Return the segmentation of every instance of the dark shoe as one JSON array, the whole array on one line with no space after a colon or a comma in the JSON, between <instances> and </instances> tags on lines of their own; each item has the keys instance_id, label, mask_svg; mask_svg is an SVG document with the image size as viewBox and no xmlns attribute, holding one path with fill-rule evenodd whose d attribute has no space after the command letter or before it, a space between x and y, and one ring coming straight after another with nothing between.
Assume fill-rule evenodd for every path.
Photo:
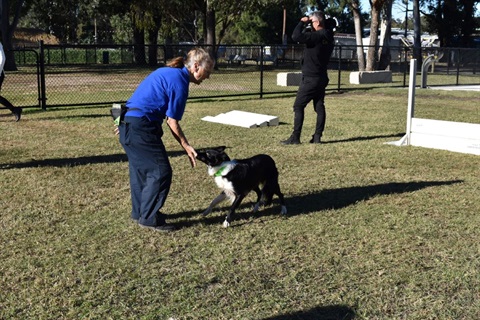
<instances>
[{"instance_id":1,"label":"dark shoe","mask_svg":"<svg viewBox=\"0 0 480 320\"><path fill-rule=\"evenodd\" d=\"M147 228L155 231L164 232L170 232L175 230L176 229L175 226L167 223L162 224L164 225L156 226L150 226L139 224L138 225L143 228Z\"/></svg>"},{"instance_id":2,"label":"dark shoe","mask_svg":"<svg viewBox=\"0 0 480 320\"><path fill-rule=\"evenodd\" d=\"M21 118L21 116L23 109L18 107L15 107L12 112L13 113L15 117L15 121L18 122Z\"/></svg>"},{"instance_id":3,"label":"dark shoe","mask_svg":"<svg viewBox=\"0 0 480 320\"><path fill-rule=\"evenodd\" d=\"M280 142L285 145L290 145L301 144L300 139L301 138L297 135L293 134L286 140Z\"/></svg>"},{"instance_id":4,"label":"dark shoe","mask_svg":"<svg viewBox=\"0 0 480 320\"><path fill-rule=\"evenodd\" d=\"M321 142L321 136L317 134L315 134L311 137L313 138L308 142L313 143L320 144Z\"/></svg>"}]
</instances>

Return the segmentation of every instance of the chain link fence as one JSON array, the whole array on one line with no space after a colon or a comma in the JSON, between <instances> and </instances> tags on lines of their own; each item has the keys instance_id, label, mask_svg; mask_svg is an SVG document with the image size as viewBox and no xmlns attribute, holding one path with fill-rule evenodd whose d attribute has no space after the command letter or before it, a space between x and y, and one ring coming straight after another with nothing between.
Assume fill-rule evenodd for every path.
<instances>
[{"instance_id":1,"label":"chain link fence","mask_svg":"<svg viewBox=\"0 0 480 320\"><path fill-rule=\"evenodd\" d=\"M145 60L141 66L136 62L138 53L133 45L123 46L100 46L96 45L68 46L44 45L37 48L28 48L16 49L14 53L18 71L6 71L6 77L2 89L2 95L18 107L41 107L91 105L106 105L125 102L130 96L137 86L150 72L166 63L169 58L185 54L194 46L190 44L151 47L146 46L142 49ZM234 97L243 96L261 97L277 94L295 94L298 86L283 86L278 84L277 75L281 72L300 72L300 62L304 46L298 45L280 46L276 45L234 46L218 46L216 53L216 69L209 80L205 81L199 86L191 84L189 99ZM408 65L412 55L411 47L390 47L391 61L392 83L351 84L349 80L350 71L358 71L356 46L343 45L338 40L329 67L330 83L326 90L339 91L380 87L408 87L407 79ZM428 58L428 85L455 85L480 84L480 49L440 48L422 48L424 62Z\"/></svg>"}]
</instances>

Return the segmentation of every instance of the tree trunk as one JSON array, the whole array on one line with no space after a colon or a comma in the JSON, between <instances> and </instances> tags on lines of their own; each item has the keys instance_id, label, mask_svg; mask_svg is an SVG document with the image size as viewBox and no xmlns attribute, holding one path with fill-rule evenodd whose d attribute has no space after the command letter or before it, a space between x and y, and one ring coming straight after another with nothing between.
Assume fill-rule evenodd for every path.
<instances>
[{"instance_id":1,"label":"tree trunk","mask_svg":"<svg viewBox=\"0 0 480 320\"><path fill-rule=\"evenodd\" d=\"M170 35L165 38L165 61L167 61L173 58L174 56L173 50L172 47L173 42L172 35L171 37Z\"/></svg>"},{"instance_id":2,"label":"tree trunk","mask_svg":"<svg viewBox=\"0 0 480 320\"><path fill-rule=\"evenodd\" d=\"M363 39L362 41L363 36L361 20L360 5L358 0L353 0L351 4L351 8L354 20L355 32L356 42L357 48L358 70L361 71L365 71L365 57L363 43Z\"/></svg>"},{"instance_id":3,"label":"tree trunk","mask_svg":"<svg viewBox=\"0 0 480 320\"><path fill-rule=\"evenodd\" d=\"M135 27L133 31L134 59L136 64L139 65L146 65L145 48L145 43L144 39L145 33L143 29L138 29L140 28Z\"/></svg>"},{"instance_id":4,"label":"tree trunk","mask_svg":"<svg viewBox=\"0 0 480 320\"><path fill-rule=\"evenodd\" d=\"M381 33L380 38L379 59L378 70L386 70L390 68L391 56L390 44L391 34L392 10L393 0L386 0L384 7L382 11Z\"/></svg>"},{"instance_id":5,"label":"tree trunk","mask_svg":"<svg viewBox=\"0 0 480 320\"><path fill-rule=\"evenodd\" d=\"M213 7L212 6L211 0L207 0L206 3L205 21L206 37L206 45L208 45L208 50L211 56L215 61L216 59L216 53L215 46L216 42L215 31L215 23L216 25L215 18L215 11Z\"/></svg>"},{"instance_id":6,"label":"tree trunk","mask_svg":"<svg viewBox=\"0 0 480 320\"><path fill-rule=\"evenodd\" d=\"M134 61L138 65L146 65L145 46L145 33L144 29L139 27L137 21L138 17L137 15L143 14L139 12L134 12L132 15L133 40Z\"/></svg>"},{"instance_id":7,"label":"tree trunk","mask_svg":"<svg viewBox=\"0 0 480 320\"><path fill-rule=\"evenodd\" d=\"M157 58L158 40L157 42L159 32L159 28L155 27L150 29L149 28L148 36L149 40L148 55L148 65L153 67L157 65Z\"/></svg>"},{"instance_id":8,"label":"tree trunk","mask_svg":"<svg viewBox=\"0 0 480 320\"><path fill-rule=\"evenodd\" d=\"M367 52L367 56L366 71L372 71L376 70L376 64L378 40L378 33L380 17L380 13L383 6L384 0L375 0L372 2L371 13L371 19L370 36L369 47Z\"/></svg>"}]
</instances>

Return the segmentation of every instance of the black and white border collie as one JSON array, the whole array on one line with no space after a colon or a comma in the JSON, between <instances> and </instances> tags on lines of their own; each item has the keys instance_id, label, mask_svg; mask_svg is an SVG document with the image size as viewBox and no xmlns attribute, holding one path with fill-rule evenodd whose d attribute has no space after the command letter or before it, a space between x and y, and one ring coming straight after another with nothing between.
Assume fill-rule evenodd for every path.
<instances>
[{"instance_id":1,"label":"black and white border collie","mask_svg":"<svg viewBox=\"0 0 480 320\"><path fill-rule=\"evenodd\" d=\"M229 210L223 225L226 228L230 226L232 215L239 206L247 194L251 191L255 191L257 195L257 199L253 212L256 213L261 205L270 206L274 193L280 199L281 207L281 214L286 215L287 211L283 194L281 193L278 181L278 171L274 161L270 156L263 154L256 155L248 159L232 160L229 157L224 151L226 147L222 146L203 150L197 152L197 159L207 164L209 176L214 176L216 184L222 191L211 203L207 209L203 212L203 216L208 215L216 205L228 198L233 202Z\"/></svg>"}]
</instances>

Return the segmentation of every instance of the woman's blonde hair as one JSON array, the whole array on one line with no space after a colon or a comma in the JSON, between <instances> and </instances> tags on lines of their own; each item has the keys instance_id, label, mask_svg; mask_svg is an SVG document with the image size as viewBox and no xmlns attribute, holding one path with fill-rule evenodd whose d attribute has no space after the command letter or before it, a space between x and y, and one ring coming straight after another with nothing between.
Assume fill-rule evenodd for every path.
<instances>
[{"instance_id":1,"label":"woman's blonde hair","mask_svg":"<svg viewBox=\"0 0 480 320\"><path fill-rule=\"evenodd\" d=\"M171 67L178 68L182 68L185 66L189 69L194 63L198 63L201 66L207 69L212 69L214 65L214 61L210 55L207 51L201 48L194 48L188 52L186 59L183 57L178 57L174 58L167 63L166 66Z\"/></svg>"}]
</instances>

